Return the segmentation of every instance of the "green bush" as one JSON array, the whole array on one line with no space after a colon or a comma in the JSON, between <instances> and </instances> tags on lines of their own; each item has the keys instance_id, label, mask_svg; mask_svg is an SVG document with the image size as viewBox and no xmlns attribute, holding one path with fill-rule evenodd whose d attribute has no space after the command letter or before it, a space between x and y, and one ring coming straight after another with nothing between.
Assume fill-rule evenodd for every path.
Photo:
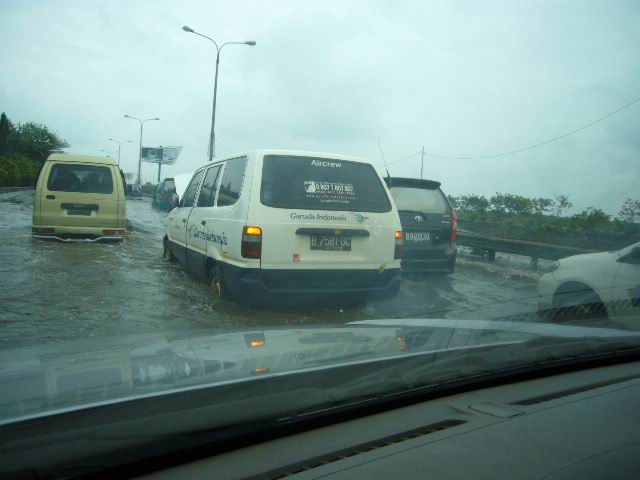
<instances>
[{"instance_id":1,"label":"green bush","mask_svg":"<svg viewBox=\"0 0 640 480\"><path fill-rule=\"evenodd\" d=\"M0 157L0 186L4 187L13 186L28 186L35 185L40 167L38 163L31 159L21 154L14 154L9 156Z\"/></svg>"},{"instance_id":2,"label":"green bush","mask_svg":"<svg viewBox=\"0 0 640 480\"><path fill-rule=\"evenodd\" d=\"M141 189L143 193L147 194L151 194L155 193L157 186L157 185L151 183L151 182L147 182L141 186Z\"/></svg>"}]
</instances>

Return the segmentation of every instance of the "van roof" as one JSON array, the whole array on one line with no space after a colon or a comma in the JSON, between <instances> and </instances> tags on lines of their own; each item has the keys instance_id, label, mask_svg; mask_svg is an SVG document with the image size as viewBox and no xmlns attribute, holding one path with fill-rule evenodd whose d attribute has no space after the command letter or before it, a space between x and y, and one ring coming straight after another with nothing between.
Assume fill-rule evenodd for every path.
<instances>
[{"instance_id":1,"label":"van roof","mask_svg":"<svg viewBox=\"0 0 640 480\"><path fill-rule=\"evenodd\" d=\"M251 154L255 154L260 156L267 155L284 155L308 157L323 158L357 162L361 163L374 164L370 160L341 154L321 152L297 150L281 149L256 149L238 153L231 155L225 155L224 157L214 158L212 163L243 156Z\"/></svg>"},{"instance_id":2,"label":"van roof","mask_svg":"<svg viewBox=\"0 0 640 480\"><path fill-rule=\"evenodd\" d=\"M116 165L116 161L109 157L99 156L80 155L64 154L51 154L46 161L76 162L83 163L91 163L107 165Z\"/></svg>"}]
</instances>

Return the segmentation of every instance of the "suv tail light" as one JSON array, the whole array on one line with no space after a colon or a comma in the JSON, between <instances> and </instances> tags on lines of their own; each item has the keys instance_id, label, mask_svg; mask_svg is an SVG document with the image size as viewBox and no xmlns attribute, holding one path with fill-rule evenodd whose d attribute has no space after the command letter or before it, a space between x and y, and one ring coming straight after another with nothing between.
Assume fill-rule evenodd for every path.
<instances>
[{"instance_id":1,"label":"suv tail light","mask_svg":"<svg viewBox=\"0 0 640 480\"><path fill-rule=\"evenodd\" d=\"M402 255L403 243L404 235L402 231L396 231L395 234L395 242L394 255L394 259L401 259Z\"/></svg>"},{"instance_id":2,"label":"suv tail light","mask_svg":"<svg viewBox=\"0 0 640 480\"><path fill-rule=\"evenodd\" d=\"M458 236L457 234L458 218L456 210L452 208L451 211L451 223L452 227L451 236L451 241L456 241Z\"/></svg>"},{"instance_id":3,"label":"suv tail light","mask_svg":"<svg viewBox=\"0 0 640 480\"><path fill-rule=\"evenodd\" d=\"M241 255L245 258L261 259L262 231L260 227L252 226L244 226L243 231L241 249Z\"/></svg>"}]
</instances>

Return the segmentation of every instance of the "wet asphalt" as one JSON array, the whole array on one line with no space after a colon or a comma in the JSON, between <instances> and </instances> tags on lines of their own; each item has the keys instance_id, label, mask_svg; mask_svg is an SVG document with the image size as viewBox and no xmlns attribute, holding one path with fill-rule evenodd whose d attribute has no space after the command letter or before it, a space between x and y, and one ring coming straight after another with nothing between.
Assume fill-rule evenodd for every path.
<instances>
[{"instance_id":1,"label":"wet asphalt","mask_svg":"<svg viewBox=\"0 0 640 480\"><path fill-rule=\"evenodd\" d=\"M490 319L532 311L536 308L536 275L522 258L502 256L492 265L460 254L454 275L404 276L399 296L392 300L348 308L339 305L286 308L251 307L231 302L220 302L213 299L207 286L192 278L179 267L162 259L162 238L166 212L153 209L148 198L127 201L128 231L126 241L117 244L97 243L65 243L32 239L31 232L33 190L0 194L0 349L46 343L55 341L130 334L187 331L215 328L237 328L274 325L339 324L357 320L392 318L439 318Z\"/></svg>"}]
</instances>

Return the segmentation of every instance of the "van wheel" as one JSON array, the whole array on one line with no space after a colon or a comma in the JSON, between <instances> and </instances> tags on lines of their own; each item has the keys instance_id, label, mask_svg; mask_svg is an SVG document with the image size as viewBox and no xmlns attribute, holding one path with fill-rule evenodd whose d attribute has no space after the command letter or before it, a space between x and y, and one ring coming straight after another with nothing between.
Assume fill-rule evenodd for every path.
<instances>
[{"instance_id":1,"label":"van wheel","mask_svg":"<svg viewBox=\"0 0 640 480\"><path fill-rule=\"evenodd\" d=\"M165 241L163 245L163 259L169 262L174 262L175 258L169 246L167 241Z\"/></svg>"},{"instance_id":2,"label":"van wheel","mask_svg":"<svg viewBox=\"0 0 640 480\"><path fill-rule=\"evenodd\" d=\"M228 294L224 280L220 270L218 266L214 266L211 273L209 284L213 297L217 300L223 300L228 298Z\"/></svg>"}]
</instances>

